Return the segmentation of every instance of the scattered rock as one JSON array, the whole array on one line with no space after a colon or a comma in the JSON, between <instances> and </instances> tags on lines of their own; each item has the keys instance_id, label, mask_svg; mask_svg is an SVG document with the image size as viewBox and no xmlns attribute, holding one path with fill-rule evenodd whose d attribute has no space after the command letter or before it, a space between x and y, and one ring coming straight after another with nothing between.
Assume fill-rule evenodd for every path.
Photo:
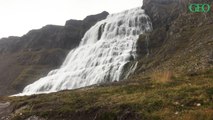
<instances>
[{"instance_id":1,"label":"scattered rock","mask_svg":"<svg viewBox=\"0 0 213 120\"><path fill-rule=\"evenodd\" d=\"M202 105L199 103L197 103L196 106L199 107Z\"/></svg>"},{"instance_id":2,"label":"scattered rock","mask_svg":"<svg viewBox=\"0 0 213 120\"><path fill-rule=\"evenodd\" d=\"M24 120L46 120L46 119L38 117L39 116L32 116L30 117Z\"/></svg>"}]
</instances>

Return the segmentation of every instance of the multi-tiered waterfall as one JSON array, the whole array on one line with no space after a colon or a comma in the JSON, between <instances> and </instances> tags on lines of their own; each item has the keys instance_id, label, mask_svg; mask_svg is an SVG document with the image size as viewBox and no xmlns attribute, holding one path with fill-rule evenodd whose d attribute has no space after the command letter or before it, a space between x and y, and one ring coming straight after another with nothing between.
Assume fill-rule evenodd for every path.
<instances>
[{"instance_id":1,"label":"multi-tiered waterfall","mask_svg":"<svg viewBox=\"0 0 213 120\"><path fill-rule=\"evenodd\" d=\"M70 51L65 60L62 66L58 69L52 71L45 77L41 78L37 81L25 87L23 91L20 95L29 95L33 94L54 92L67 89L73 89L92 85L107 82L112 82L121 80L128 76L130 72L134 71L135 67L135 63L131 66L124 70L125 66L132 61L136 60L136 45L139 35L151 30L151 23L148 16L144 14L144 10L140 8L136 8L119 13L110 15L104 20L100 21L89 30L85 34L80 44L77 48Z\"/></svg>"}]
</instances>

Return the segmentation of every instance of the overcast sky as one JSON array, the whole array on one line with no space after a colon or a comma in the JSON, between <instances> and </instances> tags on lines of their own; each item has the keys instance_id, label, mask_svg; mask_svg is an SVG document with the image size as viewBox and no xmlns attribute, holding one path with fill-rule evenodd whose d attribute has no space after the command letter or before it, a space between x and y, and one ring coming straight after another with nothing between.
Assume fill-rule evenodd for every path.
<instances>
[{"instance_id":1,"label":"overcast sky","mask_svg":"<svg viewBox=\"0 0 213 120\"><path fill-rule=\"evenodd\" d=\"M0 0L0 38L4 37L13 36L21 36L26 33L30 30L33 29L37 29L48 24L63 25L64 25L66 20L73 19L82 19L86 17L88 15L99 13L103 11L107 11L110 13L114 13L133 8L138 7L142 5L142 0Z\"/></svg>"}]
</instances>

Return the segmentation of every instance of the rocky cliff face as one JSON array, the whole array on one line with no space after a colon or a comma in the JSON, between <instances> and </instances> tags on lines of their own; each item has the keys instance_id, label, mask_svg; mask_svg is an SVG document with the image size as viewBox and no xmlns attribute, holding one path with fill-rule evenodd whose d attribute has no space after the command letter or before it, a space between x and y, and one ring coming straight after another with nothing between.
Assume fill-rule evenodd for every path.
<instances>
[{"instance_id":1,"label":"rocky cliff face","mask_svg":"<svg viewBox=\"0 0 213 120\"><path fill-rule=\"evenodd\" d=\"M182 5L180 1L182 0L144 0L143 8L150 17L153 24L153 27L154 29L159 27L168 25L173 20L184 10Z\"/></svg>"},{"instance_id":2,"label":"rocky cliff face","mask_svg":"<svg viewBox=\"0 0 213 120\"><path fill-rule=\"evenodd\" d=\"M213 54L213 14L213 10L211 9L211 12L205 13L193 13L189 12L188 7L190 3L201 3L199 4L208 3L213 8L212 0L187 0L183 1L177 0L144 0L143 8L150 17L153 24L153 31L144 35L140 36L138 47L138 51L141 56L138 71L145 73L150 71L157 70L178 72L183 73L192 73L212 68ZM143 51L148 48L143 44L148 41L149 56L146 56L147 53Z\"/></svg>"},{"instance_id":3,"label":"rocky cliff face","mask_svg":"<svg viewBox=\"0 0 213 120\"><path fill-rule=\"evenodd\" d=\"M106 18L108 14L107 12L103 12L96 15L92 15L87 17L83 20L68 20L64 26L48 25L40 29L36 30L32 30L25 35L21 37L14 37L2 38L0 41L0 95L6 95L15 93L19 92L27 85L33 82L39 78L46 75L49 71L56 68L60 66L65 58L68 51L78 46L81 39L87 30L97 22L101 20Z\"/></svg>"}]
</instances>

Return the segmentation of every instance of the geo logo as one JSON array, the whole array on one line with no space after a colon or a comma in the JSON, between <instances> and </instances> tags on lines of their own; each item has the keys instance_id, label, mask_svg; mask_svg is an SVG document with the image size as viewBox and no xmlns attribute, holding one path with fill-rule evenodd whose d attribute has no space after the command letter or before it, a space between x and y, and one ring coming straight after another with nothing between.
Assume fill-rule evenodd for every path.
<instances>
[{"instance_id":1,"label":"geo logo","mask_svg":"<svg viewBox=\"0 0 213 120\"><path fill-rule=\"evenodd\" d=\"M206 13L210 11L211 10L211 6L208 4L190 4L189 7L190 12L196 13L199 12L205 12Z\"/></svg>"}]
</instances>

